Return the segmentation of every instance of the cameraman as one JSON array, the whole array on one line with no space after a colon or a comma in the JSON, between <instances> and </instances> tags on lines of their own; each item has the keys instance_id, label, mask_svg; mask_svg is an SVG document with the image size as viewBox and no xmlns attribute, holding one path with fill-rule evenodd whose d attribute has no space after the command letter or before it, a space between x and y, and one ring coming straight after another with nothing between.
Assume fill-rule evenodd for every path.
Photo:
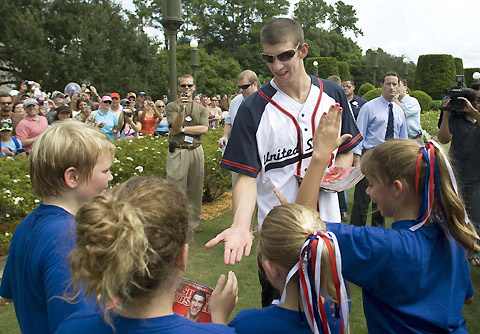
<instances>
[{"instance_id":1,"label":"cameraman","mask_svg":"<svg viewBox=\"0 0 480 334\"><path fill-rule=\"evenodd\" d=\"M439 141L443 144L451 142L449 154L454 168L459 185L460 192L465 203L467 212L478 233L480 233L480 190L480 170L477 165L478 157L480 153L480 85L476 84L472 86L473 90L467 90L461 97L457 97L456 106L460 100L464 102L463 106L457 107L452 107L454 100L449 98L444 101L445 108L438 135ZM477 253L469 259L473 265L480 266L480 259Z\"/></svg>"}]
</instances>

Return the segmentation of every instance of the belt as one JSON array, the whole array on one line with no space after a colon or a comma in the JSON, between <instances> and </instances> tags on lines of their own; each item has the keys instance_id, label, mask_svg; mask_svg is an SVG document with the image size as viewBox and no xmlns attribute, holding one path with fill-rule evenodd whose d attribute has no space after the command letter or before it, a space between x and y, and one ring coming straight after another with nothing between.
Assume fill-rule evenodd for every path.
<instances>
[{"instance_id":1,"label":"belt","mask_svg":"<svg viewBox=\"0 0 480 334\"><path fill-rule=\"evenodd\" d=\"M202 145L199 143L195 144L187 145L175 145L175 148L182 149L187 149L192 150L197 148Z\"/></svg>"}]
</instances>

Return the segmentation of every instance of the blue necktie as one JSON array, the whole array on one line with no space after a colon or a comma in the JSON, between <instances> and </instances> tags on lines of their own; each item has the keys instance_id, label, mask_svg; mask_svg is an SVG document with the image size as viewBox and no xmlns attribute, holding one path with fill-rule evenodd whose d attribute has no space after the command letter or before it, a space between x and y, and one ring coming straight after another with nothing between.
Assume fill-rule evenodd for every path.
<instances>
[{"instance_id":1,"label":"blue necktie","mask_svg":"<svg viewBox=\"0 0 480 334\"><path fill-rule=\"evenodd\" d=\"M394 138L394 122L393 107L392 103L389 103L389 113L387 127L385 137L385 141Z\"/></svg>"}]
</instances>

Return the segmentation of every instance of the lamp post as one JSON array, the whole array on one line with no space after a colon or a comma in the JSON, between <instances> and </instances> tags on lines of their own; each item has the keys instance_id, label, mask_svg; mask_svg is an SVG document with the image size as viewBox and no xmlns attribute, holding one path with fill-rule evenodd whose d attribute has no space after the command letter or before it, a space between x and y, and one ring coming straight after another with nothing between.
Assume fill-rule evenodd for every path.
<instances>
[{"instance_id":1,"label":"lamp post","mask_svg":"<svg viewBox=\"0 0 480 334\"><path fill-rule=\"evenodd\" d=\"M472 76L473 78L476 82L477 83L479 82L480 78L480 72L474 72Z\"/></svg>"},{"instance_id":2,"label":"lamp post","mask_svg":"<svg viewBox=\"0 0 480 334\"><path fill-rule=\"evenodd\" d=\"M197 40L193 39L190 41L191 51L191 64L192 72L194 80L195 85L197 84L196 77L196 70L199 66L198 55L198 44Z\"/></svg>"},{"instance_id":3,"label":"lamp post","mask_svg":"<svg viewBox=\"0 0 480 334\"><path fill-rule=\"evenodd\" d=\"M183 23L181 16L181 0L163 0L162 11L163 18L161 22L164 27L168 32L169 50L169 77L170 97L171 101L177 100L177 84L176 61L176 46L177 34L178 30Z\"/></svg>"},{"instance_id":4,"label":"lamp post","mask_svg":"<svg viewBox=\"0 0 480 334\"><path fill-rule=\"evenodd\" d=\"M373 84L375 87L376 83L376 72L378 68L378 47L376 46L372 46L371 49L371 66L373 73Z\"/></svg>"},{"instance_id":5,"label":"lamp post","mask_svg":"<svg viewBox=\"0 0 480 334\"><path fill-rule=\"evenodd\" d=\"M403 76L406 80L406 78L408 74L408 68L409 60L407 58L403 58Z\"/></svg>"},{"instance_id":6,"label":"lamp post","mask_svg":"<svg viewBox=\"0 0 480 334\"><path fill-rule=\"evenodd\" d=\"M318 77L318 61L314 60L316 61L313 61L314 71L314 76Z\"/></svg>"}]
</instances>

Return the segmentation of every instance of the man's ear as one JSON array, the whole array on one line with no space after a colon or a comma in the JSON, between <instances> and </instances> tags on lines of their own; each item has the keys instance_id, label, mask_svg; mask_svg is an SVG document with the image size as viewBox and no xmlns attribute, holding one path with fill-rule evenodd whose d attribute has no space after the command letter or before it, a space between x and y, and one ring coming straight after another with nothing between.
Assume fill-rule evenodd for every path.
<instances>
[{"instance_id":1,"label":"man's ear","mask_svg":"<svg viewBox=\"0 0 480 334\"><path fill-rule=\"evenodd\" d=\"M68 188L73 189L77 187L80 183L79 173L77 169L74 167L69 167L64 173L64 179L65 183Z\"/></svg>"},{"instance_id":2,"label":"man's ear","mask_svg":"<svg viewBox=\"0 0 480 334\"><path fill-rule=\"evenodd\" d=\"M307 43L303 43L300 48L300 58L302 59L306 58L306 57L308 53L308 45Z\"/></svg>"}]
</instances>

